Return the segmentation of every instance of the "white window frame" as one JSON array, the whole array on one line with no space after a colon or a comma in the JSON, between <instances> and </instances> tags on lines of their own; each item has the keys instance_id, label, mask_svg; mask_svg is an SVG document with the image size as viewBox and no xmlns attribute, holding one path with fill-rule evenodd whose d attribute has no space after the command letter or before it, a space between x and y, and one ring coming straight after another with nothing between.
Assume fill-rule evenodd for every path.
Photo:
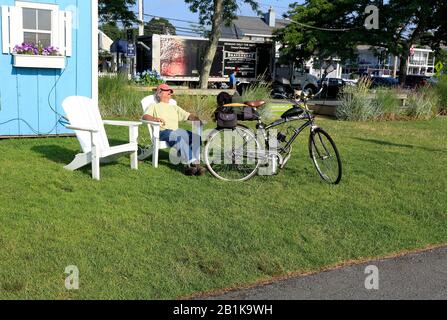
<instances>
[{"instance_id":1,"label":"white window frame","mask_svg":"<svg viewBox=\"0 0 447 320\"><path fill-rule=\"evenodd\" d=\"M1 7L2 20L1 24L2 42L2 54L13 54L13 50L16 45L21 45L24 41L24 32L42 32L38 30L23 29L23 9L47 10L51 12L51 40L50 45L58 48L59 52L62 56L70 57L72 54L72 36L73 26L72 22L74 13L69 10L63 11L60 10L60 6L56 4L37 3L22 1L16 1L13 6L3 5Z\"/></svg>"},{"instance_id":2,"label":"white window frame","mask_svg":"<svg viewBox=\"0 0 447 320\"><path fill-rule=\"evenodd\" d=\"M34 3L33 2L15 1L15 6L23 10L23 8L41 10L46 10L51 11L51 31L26 29L23 28L23 14L22 16L22 20L21 22L22 26L20 38L23 42L25 32L40 33L50 33L51 35L50 46L57 46L56 42L59 37L58 32L58 19L59 5L54 4Z\"/></svg>"}]
</instances>

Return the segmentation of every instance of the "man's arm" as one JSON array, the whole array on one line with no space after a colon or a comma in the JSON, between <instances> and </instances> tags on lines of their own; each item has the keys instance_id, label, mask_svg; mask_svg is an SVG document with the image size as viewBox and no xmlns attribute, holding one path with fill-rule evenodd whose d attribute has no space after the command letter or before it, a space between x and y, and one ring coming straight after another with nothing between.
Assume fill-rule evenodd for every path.
<instances>
[{"instance_id":1,"label":"man's arm","mask_svg":"<svg viewBox=\"0 0 447 320\"><path fill-rule=\"evenodd\" d=\"M190 116L188 118L189 121L196 121L200 122L200 125L203 125L203 123L198 116L194 115L195 114L190 114Z\"/></svg>"},{"instance_id":2,"label":"man's arm","mask_svg":"<svg viewBox=\"0 0 447 320\"><path fill-rule=\"evenodd\" d=\"M189 121L201 121L198 116L194 115L195 114L190 114L188 118Z\"/></svg>"},{"instance_id":3,"label":"man's arm","mask_svg":"<svg viewBox=\"0 0 447 320\"><path fill-rule=\"evenodd\" d=\"M163 119L151 116L151 115L146 114L144 115L143 115L142 119L147 121L160 122L163 126L165 125L165 121Z\"/></svg>"}]
</instances>

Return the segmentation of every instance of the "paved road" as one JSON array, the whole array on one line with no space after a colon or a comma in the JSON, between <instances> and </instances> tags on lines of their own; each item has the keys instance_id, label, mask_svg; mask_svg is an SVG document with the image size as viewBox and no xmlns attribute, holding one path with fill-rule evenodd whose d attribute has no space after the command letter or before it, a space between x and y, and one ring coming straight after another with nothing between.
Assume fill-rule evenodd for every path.
<instances>
[{"instance_id":1,"label":"paved road","mask_svg":"<svg viewBox=\"0 0 447 320\"><path fill-rule=\"evenodd\" d=\"M401 257L383 260L372 261L364 264L345 267L340 269L328 271L312 275L283 280L267 285L231 292L218 296L205 299L270 300L280 299L285 300L318 299L359 299L363 300L374 299L447 299L447 246L423 252L410 254ZM378 270L378 290L365 288L365 280L369 277L367 283L372 284L372 273L365 274L365 268L371 265L376 266Z\"/></svg>"}]
</instances>

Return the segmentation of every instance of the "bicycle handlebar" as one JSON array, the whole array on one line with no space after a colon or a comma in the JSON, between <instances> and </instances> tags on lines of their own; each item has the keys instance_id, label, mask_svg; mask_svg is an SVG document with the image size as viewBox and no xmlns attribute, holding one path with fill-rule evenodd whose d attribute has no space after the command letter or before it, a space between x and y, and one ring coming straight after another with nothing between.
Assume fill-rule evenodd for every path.
<instances>
[{"instance_id":1,"label":"bicycle handlebar","mask_svg":"<svg viewBox=\"0 0 447 320\"><path fill-rule=\"evenodd\" d=\"M286 100L294 104L295 105L299 103L300 102L304 102L304 103L311 98L314 98L319 96L322 92L324 88L324 86L321 86L320 90L314 95L310 94L307 94L303 91L301 91L301 93L299 97L297 98L290 98L285 95L286 94L278 94L281 96Z\"/></svg>"}]
</instances>

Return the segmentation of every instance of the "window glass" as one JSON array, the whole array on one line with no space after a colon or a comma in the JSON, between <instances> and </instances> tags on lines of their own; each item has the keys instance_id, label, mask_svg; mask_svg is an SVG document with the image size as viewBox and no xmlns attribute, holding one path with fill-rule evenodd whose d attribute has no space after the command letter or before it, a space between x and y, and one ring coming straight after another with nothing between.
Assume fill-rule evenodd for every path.
<instances>
[{"instance_id":1,"label":"window glass","mask_svg":"<svg viewBox=\"0 0 447 320\"><path fill-rule=\"evenodd\" d=\"M49 10L38 10L38 29L40 30L51 31L51 11Z\"/></svg>"},{"instance_id":2,"label":"window glass","mask_svg":"<svg viewBox=\"0 0 447 320\"><path fill-rule=\"evenodd\" d=\"M43 47L47 47L51 45L51 34L43 33L37 33L37 41L41 43Z\"/></svg>"},{"instance_id":3,"label":"window glass","mask_svg":"<svg viewBox=\"0 0 447 320\"><path fill-rule=\"evenodd\" d=\"M36 9L23 8L23 28L26 29L36 29L37 27L36 13Z\"/></svg>"},{"instance_id":4,"label":"window glass","mask_svg":"<svg viewBox=\"0 0 447 320\"><path fill-rule=\"evenodd\" d=\"M51 45L51 41L52 21L51 22L52 11L43 9L23 8L23 21L24 37L24 42L37 44L40 42L44 48Z\"/></svg>"},{"instance_id":5,"label":"window glass","mask_svg":"<svg viewBox=\"0 0 447 320\"><path fill-rule=\"evenodd\" d=\"M40 42L41 43L43 47L47 47L51 45L51 35L46 33L40 33L24 32L24 42L27 43L31 43L36 44Z\"/></svg>"},{"instance_id":6,"label":"window glass","mask_svg":"<svg viewBox=\"0 0 447 320\"><path fill-rule=\"evenodd\" d=\"M36 33L24 32L24 42L27 43L35 43L33 44L37 43Z\"/></svg>"}]
</instances>

